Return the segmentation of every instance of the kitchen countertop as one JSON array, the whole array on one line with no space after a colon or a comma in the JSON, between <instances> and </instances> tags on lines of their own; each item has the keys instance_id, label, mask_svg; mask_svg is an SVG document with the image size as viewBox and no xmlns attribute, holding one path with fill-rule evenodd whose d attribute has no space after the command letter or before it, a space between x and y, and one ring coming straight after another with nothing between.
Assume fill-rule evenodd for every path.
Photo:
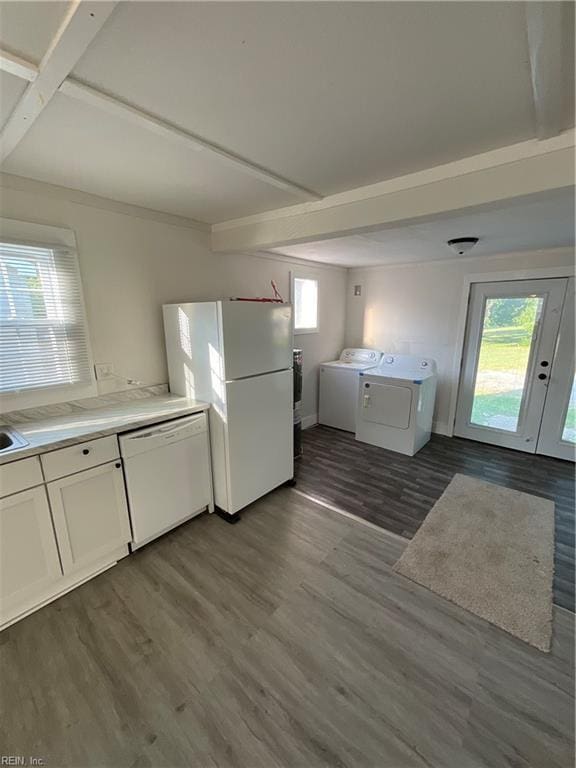
<instances>
[{"instance_id":1,"label":"kitchen countertop","mask_svg":"<svg viewBox=\"0 0 576 768\"><path fill-rule=\"evenodd\" d=\"M119 433L209 409L209 404L179 396L167 394L150 397L92 409L70 415L59 416L32 422L22 422L11 427L27 441L28 445L0 454L0 464L4 464L23 458L36 455L96 438Z\"/></svg>"}]
</instances>

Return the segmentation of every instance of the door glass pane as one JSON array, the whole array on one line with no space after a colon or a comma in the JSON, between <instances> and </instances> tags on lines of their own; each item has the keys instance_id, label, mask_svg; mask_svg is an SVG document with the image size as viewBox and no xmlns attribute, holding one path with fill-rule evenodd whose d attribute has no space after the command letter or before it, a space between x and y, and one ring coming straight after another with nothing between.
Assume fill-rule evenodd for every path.
<instances>
[{"instance_id":1,"label":"door glass pane","mask_svg":"<svg viewBox=\"0 0 576 768\"><path fill-rule=\"evenodd\" d=\"M472 424L514 432L517 430L525 388L527 372L536 325L542 310L543 297L531 297L491 298L486 300L471 419Z\"/></svg>"},{"instance_id":2,"label":"door glass pane","mask_svg":"<svg viewBox=\"0 0 576 768\"><path fill-rule=\"evenodd\" d=\"M566 415L562 436L562 440L574 443L576 443L576 380L573 378L573 382Z\"/></svg>"}]
</instances>

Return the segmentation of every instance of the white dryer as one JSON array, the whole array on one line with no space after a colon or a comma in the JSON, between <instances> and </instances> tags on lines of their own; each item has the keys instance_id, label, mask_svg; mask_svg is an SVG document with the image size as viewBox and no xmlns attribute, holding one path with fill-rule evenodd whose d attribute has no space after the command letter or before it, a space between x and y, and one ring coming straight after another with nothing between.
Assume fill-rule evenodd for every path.
<instances>
[{"instance_id":1,"label":"white dryer","mask_svg":"<svg viewBox=\"0 0 576 768\"><path fill-rule=\"evenodd\" d=\"M384 354L378 368L360 373L360 385L357 407L356 440L412 456L426 444L430 438L435 401L437 381L436 365L434 360L410 355L394 355Z\"/></svg>"},{"instance_id":2,"label":"white dryer","mask_svg":"<svg viewBox=\"0 0 576 768\"><path fill-rule=\"evenodd\" d=\"M338 360L320 364L319 418L319 423L355 433L356 427L356 414L358 395L359 373L367 371L377 366L381 358L381 353L377 351L368 349L348 348L343 350Z\"/></svg>"}]
</instances>

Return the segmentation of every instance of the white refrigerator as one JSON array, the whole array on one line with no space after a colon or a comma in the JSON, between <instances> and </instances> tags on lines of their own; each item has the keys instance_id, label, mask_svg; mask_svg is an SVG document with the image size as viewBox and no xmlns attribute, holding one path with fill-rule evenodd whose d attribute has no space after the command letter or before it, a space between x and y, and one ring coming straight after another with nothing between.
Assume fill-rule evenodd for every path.
<instances>
[{"instance_id":1,"label":"white refrigerator","mask_svg":"<svg viewBox=\"0 0 576 768\"><path fill-rule=\"evenodd\" d=\"M293 478L293 455L292 306L287 304L225 300L164 305L163 309L170 389L174 393L210 403L210 433L215 503L218 509L232 515L273 489Z\"/></svg>"}]
</instances>

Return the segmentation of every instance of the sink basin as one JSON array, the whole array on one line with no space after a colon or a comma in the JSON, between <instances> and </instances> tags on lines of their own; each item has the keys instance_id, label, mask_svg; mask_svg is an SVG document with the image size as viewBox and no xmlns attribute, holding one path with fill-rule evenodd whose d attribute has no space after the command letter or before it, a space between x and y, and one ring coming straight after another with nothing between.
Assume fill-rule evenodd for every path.
<instances>
[{"instance_id":1,"label":"sink basin","mask_svg":"<svg viewBox=\"0 0 576 768\"><path fill-rule=\"evenodd\" d=\"M17 431L10 427L6 426L0 426L0 453L4 453L28 445L28 443Z\"/></svg>"}]
</instances>

